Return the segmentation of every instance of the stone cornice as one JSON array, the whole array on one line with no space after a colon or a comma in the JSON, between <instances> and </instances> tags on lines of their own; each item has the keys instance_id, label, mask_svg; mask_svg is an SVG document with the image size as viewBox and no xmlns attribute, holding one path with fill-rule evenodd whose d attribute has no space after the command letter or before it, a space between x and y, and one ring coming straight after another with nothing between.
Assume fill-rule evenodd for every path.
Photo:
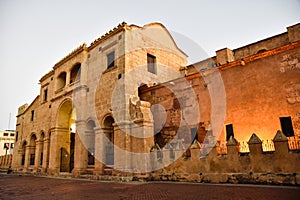
<instances>
[{"instance_id":1,"label":"stone cornice","mask_svg":"<svg viewBox=\"0 0 300 200\"><path fill-rule=\"evenodd\" d=\"M89 52L91 50L105 40L110 37L120 32L124 31L124 30L127 25L127 24L128 23L124 22L120 24L119 25L97 39L92 42L88 48Z\"/></svg>"},{"instance_id":2,"label":"stone cornice","mask_svg":"<svg viewBox=\"0 0 300 200\"><path fill-rule=\"evenodd\" d=\"M40 83L44 81L46 79L50 77L54 74L54 70L52 70L50 71L42 77L39 81Z\"/></svg>"},{"instance_id":3,"label":"stone cornice","mask_svg":"<svg viewBox=\"0 0 300 200\"><path fill-rule=\"evenodd\" d=\"M241 65L242 61L244 62L244 66L245 65L250 62L252 62L256 60L268 57L274 55L290 50L294 49L300 46L300 41L299 41L279 47L271 50L266 51L262 53L252 55L244 58L240 60L238 60L224 64L218 67L218 69L223 70L224 70L237 66Z\"/></svg>"},{"instance_id":4,"label":"stone cornice","mask_svg":"<svg viewBox=\"0 0 300 200\"><path fill-rule=\"evenodd\" d=\"M87 49L86 45L84 42L83 44L79 46L79 47L74 50L69 54L57 63L54 65L53 69L57 69L60 66L65 63L69 60L77 55L83 51L86 51Z\"/></svg>"}]
</instances>

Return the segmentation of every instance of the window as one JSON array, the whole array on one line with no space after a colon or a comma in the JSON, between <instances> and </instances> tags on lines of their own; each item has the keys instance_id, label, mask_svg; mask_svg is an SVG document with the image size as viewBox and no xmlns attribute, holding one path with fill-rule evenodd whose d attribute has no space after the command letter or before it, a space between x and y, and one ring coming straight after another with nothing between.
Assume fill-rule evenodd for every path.
<instances>
[{"instance_id":1,"label":"window","mask_svg":"<svg viewBox=\"0 0 300 200\"><path fill-rule=\"evenodd\" d=\"M88 151L88 165L94 165L95 162L94 153L95 150L93 148L89 148Z\"/></svg>"},{"instance_id":2,"label":"window","mask_svg":"<svg viewBox=\"0 0 300 200\"><path fill-rule=\"evenodd\" d=\"M14 143L11 143L11 147L9 148L13 149L14 147Z\"/></svg>"},{"instance_id":3,"label":"window","mask_svg":"<svg viewBox=\"0 0 300 200\"><path fill-rule=\"evenodd\" d=\"M227 124L226 127L226 141L228 141L232 135L233 138L234 137L233 126L232 124Z\"/></svg>"},{"instance_id":4,"label":"window","mask_svg":"<svg viewBox=\"0 0 300 200\"><path fill-rule=\"evenodd\" d=\"M10 136L13 137L16 135L14 133L10 133Z\"/></svg>"},{"instance_id":5,"label":"window","mask_svg":"<svg viewBox=\"0 0 300 200\"><path fill-rule=\"evenodd\" d=\"M36 154L30 154L30 165L34 165L35 155Z\"/></svg>"},{"instance_id":6,"label":"window","mask_svg":"<svg viewBox=\"0 0 300 200\"><path fill-rule=\"evenodd\" d=\"M82 64L78 63L75 65L74 66L71 71L70 80L70 84L77 81L80 81L81 71L81 65Z\"/></svg>"},{"instance_id":7,"label":"window","mask_svg":"<svg viewBox=\"0 0 300 200\"><path fill-rule=\"evenodd\" d=\"M3 136L8 136L8 133L3 133Z\"/></svg>"},{"instance_id":8,"label":"window","mask_svg":"<svg viewBox=\"0 0 300 200\"><path fill-rule=\"evenodd\" d=\"M16 136L15 141L18 141L18 132L16 132Z\"/></svg>"},{"instance_id":9,"label":"window","mask_svg":"<svg viewBox=\"0 0 300 200\"><path fill-rule=\"evenodd\" d=\"M22 154L21 161L21 162L22 167L25 163L25 154Z\"/></svg>"},{"instance_id":10,"label":"window","mask_svg":"<svg viewBox=\"0 0 300 200\"><path fill-rule=\"evenodd\" d=\"M148 54L147 55L147 68L148 72L155 74L157 74L156 63L156 57L152 55Z\"/></svg>"},{"instance_id":11,"label":"window","mask_svg":"<svg viewBox=\"0 0 300 200\"><path fill-rule=\"evenodd\" d=\"M291 117L280 117L281 128L283 133L284 133L285 136L289 137L294 136L294 132L292 122Z\"/></svg>"},{"instance_id":12,"label":"window","mask_svg":"<svg viewBox=\"0 0 300 200\"><path fill-rule=\"evenodd\" d=\"M34 119L34 110L32 110L31 113L31 121L35 120Z\"/></svg>"},{"instance_id":13,"label":"window","mask_svg":"<svg viewBox=\"0 0 300 200\"><path fill-rule=\"evenodd\" d=\"M48 89L45 89L44 91L43 98L44 96L43 101L46 102L47 101L48 91Z\"/></svg>"},{"instance_id":14,"label":"window","mask_svg":"<svg viewBox=\"0 0 300 200\"><path fill-rule=\"evenodd\" d=\"M43 160L43 153L41 153L40 156L40 166L42 166Z\"/></svg>"},{"instance_id":15,"label":"window","mask_svg":"<svg viewBox=\"0 0 300 200\"><path fill-rule=\"evenodd\" d=\"M107 55L107 69L114 67L115 65L114 60L115 62L115 52L114 51L108 54Z\"/></svg>"},{"instance_id":16,"label":"window","mask_svg":"<svg viewBox=\"0 0 300 200\"><path fill-rule=\"evenodd\" d=\"M59 90L65 87L66 83L66 72L62 72L62 74L61 72L57 78L56 89Z\"/></svg>"}]
</instances>

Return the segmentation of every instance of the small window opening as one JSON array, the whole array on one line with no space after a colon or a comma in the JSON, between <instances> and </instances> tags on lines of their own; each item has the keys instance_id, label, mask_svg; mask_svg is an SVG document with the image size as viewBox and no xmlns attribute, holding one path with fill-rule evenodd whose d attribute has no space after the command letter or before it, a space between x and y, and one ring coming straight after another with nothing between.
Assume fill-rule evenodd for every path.
<instances>
[{"instance_id":1,"label":"small window opening","mask_svg":"<svg viewBox=\"0 0 300 200\"><path fill-rule=\"evenodd\" d=\"M232 124L227 124L226 127L226 141L228 141L232 135L233 138L234 137L233 126Z\"/></svg>"},{"instance_id":2,"label":"small window opening","mask_svg":"<svg viewBox=\"0 0 300 200\"><path fill-rule=\"evenodd\" d=\"M115 66L115 52L114 51L110 53L107 55L107 69L111 68Z\"/></svg>"},{"instance_id":3,"label":"small window opening","mask_svg":"<svg viewBox=\"0 0 300 200\"><path fill-rule=\"evenodd\" d=\"M294 136L294 132L292 122L291 117L280 117L281 128L283 133L284 133L285 136L290 137Z\"/></svg>"},{"instance_id":4,"label":"small window opening","mask_svg":"<svg viewBox=\"0 0 300 200\"><path fill-rule=\"evenodd\" d=\"M31 121L35 120L34 119L34 110L32 110L31 113Z\"/></svg>"},{"instance_id":5,"label":"small window opening","mask_svg":"<svg viewBox=\"0 0 300 200\"><path fill-rule=\"evenodd\" d=\"M148 72L155 74L157 74L156 63L156 57L150 54L147 54L147 68Z\"/></svg>"},{"instance_id":6,"label":"small window opening","mask_svg":"<svg viewBox=\"0 0 300 200\"><path fill-rule=\"evenodd\" d=\"M43 101L46 102L47 100L48 93L48 89L45 89L44 92L44 97Z\"/></svg>"},{"instance_id":7,"label":"small window opening","mask_svg":"<svg viewBox=\"0 0 300 200\"><path fill-rule=\"evenodd\" d=\"M72 68L70 78L70 84L77 81L80 81L81 69L81 64L79 63L77 64Z\"/></svg>"}]
</instances>

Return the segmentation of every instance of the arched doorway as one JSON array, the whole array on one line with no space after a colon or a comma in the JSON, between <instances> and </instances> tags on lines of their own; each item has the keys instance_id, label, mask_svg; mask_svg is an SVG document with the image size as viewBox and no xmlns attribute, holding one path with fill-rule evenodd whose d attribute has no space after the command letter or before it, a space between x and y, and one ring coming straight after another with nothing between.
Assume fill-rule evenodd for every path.
<instances>
[{"instance_id":1,"label":"arched doorway","mask_svg":"<svg viewBox=\"0 0 300 200\"><path fill-rule=\"evenodd\" d=\"M60 172L70 172L73 170L74 166L74 156L75 142L76 124L75 126L76 114L75 110L73 107L71 100L65 100L67 101L63 102L59 109L57 119L57 130L56 135L57 139L56 146L58 149L57 155L59 159L55 160L59 162L59 168ZM51 145L55 145L56 144L51 144Z\"/></svg>"},{"instance_id":2,"label":"arched doorway","mask_svg":"<svg viewBox=\"0 0 300 200\"><path fill-rule=\"evenodd\" d=\"M87 129L86 134L88 137L88 142L87 146L88 152L88 166L93 166L95 163L95 134L94 129L96 126L94 121L93 120L89 120L87 123Z\"/></svg>"},{"instance_id":3,"label":"arched doorway","mask_svg":"<svg viewBox=\"0 0 300 200\"><path fill-rule=\"evenodd\" d=\"M104 124L104 131L106 138L107 136L108 141L105 145L105 160L106 160L105 164L108 166L112 167L114 164L114 129L113 125L114 121L113 117L109 116L107 116L104 121L103 126Z\"/></svg>"},{"instance_id":4,"label":"arched doorway","mask_svg":"<svg viewBox=\"0 0 300 200\"><path fill-rule=\"evenodd\" d=\"M35 134L33 134L30 139L30 141L29 146L30 144L29 152L30 160L29 164L30 166L34 166L35 164L35 158L36 144L36 140L37 138Z\"/></svg>"}]
</instances>

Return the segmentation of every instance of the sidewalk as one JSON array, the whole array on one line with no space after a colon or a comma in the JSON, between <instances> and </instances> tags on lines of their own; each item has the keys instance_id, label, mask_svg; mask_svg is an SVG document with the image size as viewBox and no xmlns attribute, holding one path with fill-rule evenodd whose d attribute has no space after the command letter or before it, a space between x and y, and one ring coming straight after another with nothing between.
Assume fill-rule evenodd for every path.
<instances>
[{"instance_id":1,"label":"sidewalk","mask_svg":"<svg viewBox=\"0 0 300 200\"><path fill-rule=\"evenodd\" d=\"M47 200L58 199L62 200L67 199L73 199L71 200L82 199L86 200L93 199L120 199L125 200L130 199L134 199L138 200L143 199L153 199L157 200L164 199L223 199L261 199L276 199L280 200L287 199L299 199L300 195L300 188L295 187L279 186L245 185L232 185L188 183L158 182L135 182L125 183L92 181L85 179L77 179L65 178L67 179L29 176L24 176L0 174L0 200L13 199L43 199Z\"/></svg>"}]
</instances>

